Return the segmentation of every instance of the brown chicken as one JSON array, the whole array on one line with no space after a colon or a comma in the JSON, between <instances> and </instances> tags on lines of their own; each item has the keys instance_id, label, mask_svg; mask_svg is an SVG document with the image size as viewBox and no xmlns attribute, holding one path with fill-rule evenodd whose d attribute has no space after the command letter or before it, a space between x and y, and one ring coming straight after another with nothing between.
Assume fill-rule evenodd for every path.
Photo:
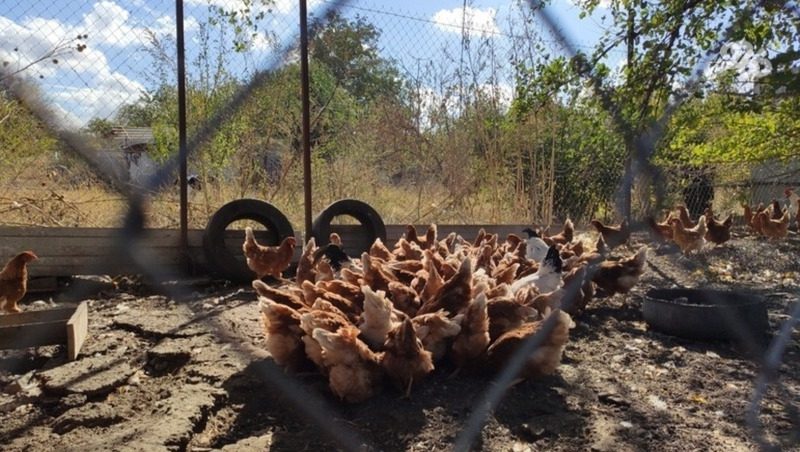
<instances>
[{"instance_id":1,"label":"brown chicken","mask_svg":"<svg viewBox=\"0 0 800 452\"><path fill-rule=\"evenodd\" d=\"M389 262L387 263L387 267L394 272L406 272L412 274L412 275L424 268L423 260L413 260L409 259L409 260Z\"/></svg>"},{"instance_id":2,"label":"brown chicken","mask_svg":"<svg viewBox=\"0 0 800 452\"><path fill-rule=\"evenodd\" d=\"M302 338L304 333L300 325L301 315L297 310L264 297L259 297L259 304L266 332L266 347L276 364L291 370L296 370L302 367L306 360Z\"/></svg>"},{"instance_id":3,"label":"brown chicken","mask_svg":"<svg viewBox=\"0 0 800 452\"><path fill-rule=\"evenodd\" d=\"M555 235L544 238L542 239L546 242L548 246L552 246L555 244L566 244L572 242L574 235L574 225L571 219L567 218L565 221L563 228L561 232Z\"/></svg>"},{"instance_id":4,"label":"brown chicken","mask_svg":"<svg viewBox=\"0 0 800 452\"><path fill-rule=\"evenodd\" d=\"M375 257L387 261L392 258L392 254L390 250L386 246L380 238L376 238L376 239L370 247L368 252L370 256Z\"/></svg>"},{"instance_id":5,"label":"brown chicken","mask_svg":"<svg viewBox=\"0 0 800 452\"><path fill-rule=\"evenodd\" d=\"M521 265L521 264L517 262L513 263L501 261L492 272L492 277L497 285L506 284L510 285L514 280Z\"/></svg>"},{"instance_id":6,"label":"brown chicken","mask_svg":"<svg viewBox=\"0 0 800 452\"><path fill-rule=\"evenodd\" d=\"M414 242L409 241L404 238L400 238L396 243L394 248L392 254L396 260L401 261L409 259L418 260L422 260L423 250Z\"/></svg>"},{"instance_id":7,"label":"brown chicken","mask_svg":"<svg viewBox=\"0 0 800 452\"><path fill-rule=\"evenodd\" d=\"M644 265L646 261L647 248L643 246L639 249L635 255L615 261L605 261L595 270L591 280L609 296L618 293L627 293L638 281L644 270Z\"/></svg>"},{"instance_id":8,"label":"brown chicken","mask_svg":"<svg viewBox=\"0 0 800 452\"><path fill-rule=\"evenodd\" d=\"M413 383L420 380L434 369L432 353L424 348L423 343L418 337L411 319L407 317L402 323L390 331L384 345L384 351L381 365L389 378L400 388L404 391L405 397L409 397Z\"/></svg>"},{"instance_id":9,"label":"brown chicken","mask_svg":"<svg viewBox=\"0 0 800 452\"><path fill-rule=\"evenodd\" d=\"M534 307L521 304L511 297L504 297L490 300L487 304L487 314L489 318L489 329L490 341L494 341L503 334L518 327L528 321L535 320L538 316L538 312Z\"/></svg>"},{"instance_id":10,"label":"brown chicken","mask_svg":"<svg viewBox=\"0 0 800 452\"><path fill-rule=\"evenodd\" d=\"M314 262L314 255L318 248L313 237L308 240L304 248L297 265L295 281L298 286L302 284L306 280L314 282L316 279L316 272Z\"/></svg>"},{"instance_id":11,"label":"brown chicken","mask_svg":"<svg viewBox=\"0 0 800 452\"><path fill-rule=\"evenodd\" d=\"M502 250L505 252L511 252L517 248L517 246L524 240L519 236L513 233L509 233L506 238L506 247Z\"/></svg>"},{"instance_id":12,"label":"brown chicken","mask_svg":"<svg viewBox=\"0 0 800 452\"><path fill-rule=\"evenodd\" d=\"M331 281L335 279L335 272L330 262L324 259L320 259L317 263L315 269L316 273L314 283L322 282L326 282Z\"/></svg>"},{"instance_id":13,"label":"brown chicken","mask_svg":"<svg viewBox=\"0 0 800 452\"><path fill-rule=\"evenodd\" d=\"M748 204L744 203L742 204L743 210L743 216L745 224L749 227L750 231L756 234L761 235L761 229L760 220L757 219L757 214L761 212L766 208L760 203L754 211Z\"/></svg>"},{"instance_id":14,"label":"brown chicken","mask_svg":"<svg viewBox=\"0 0 800 452\"><path fill-rule=\"evenodd\" d=\"M420 300L422 305L432 303L435 297L440 291L444 285L445 281L437 269L432 260L426 262L427 276L425 283L420 294Z\"/></svg>"},{"instance_id":15,"label":"brown chicken","mask_svg":"<svg viewBox=\"0 0 800 452\"><path fill-rule=\"evenodd\" d=\"M651 230L652 236L655 240L660 241L672 241L672 227L670 223L672 216L671 212L663 222L657 222L653 216L648 216L646 219L647 224Z\"/></svg>"},{"instance_id":16,"label":"brown chicken","mask_svg":"<svg viewBox=\"0 0 800 452\"><path fill-rule=\"evenodd\" d=\"M797 199L796 204L797 202L797 208L795 216L795 223L798 231L800 231L800 199Z\"/></svg>"},{"instance_id":17,"label":"brown chicken","mask_svg":"<svg viewBox=\"0 0 800 452\"><path fill-rule=\"evenodd\" d=\"M300 326L305 334L301 338L304 345L306 355L311 361L315 363L320 370L327 373L327 370L322 359L322 350L318 342L312 336L314 329L321 328L330 332L336 332L341 328L351 325L347 318L333 311L313 309L300 315Z\"/></svg>"},{"instance_id":18,"label":"brown chicken","mask_svg":"<svg viewBox=\"0 0 800 452\"><path fill-rule=\"evenodd\" d=\"M782 210L780 203L777 199L773 199L771 203L771 219L776 220L780 220L783 216L784 212Z\"/></svg>"},{"instance_id":19,"label":"brown chicken","mask_svg":"<svg viewBox=\"0 0 800 452\"><path fill-rule=\"evenodd\" d=\"M484 356L490 341L489 328L489 319L487 309L487 300L485 294L481 293L468 305L461 323L461 330L455 338L451 347L451 357L453 362L459 369L467 367L474 367L478 359Z\"/></svg>"},{"instance_id":20,"label":"brown chicken","mask_svg":"<svg viewBox=\"0 0 800 452\"><path fill-rule=\"evenodd\" d=\"M587 264L581 264L564 276L564 286L561 290L564 292L558 308L562 308L569 314L573 316L581 314L594 294L592 283L587 277ZM590 288L587 292L587 286Z\"/></svg>"},{"instance_id":21,"label":"brown chicken","mask_svg":"<svg viewBox=\"0 0 800 452\"><path fill-rule=\"evenodd\" d=\"M530 306L536 310L539 318L549 309L552 310L559 308L562 304L566 291L563 287L547 293L541 294L537 294L535 289L526 293L517 293L517 300L521 303ZM531 321L536 319L528 319Z\"/></svg>"},{"instance_id":22,"label":"brown chicken","mask_svg":"<svg viewBox=\"0 0 800 452\"><path fill-rule=\"evenodd\" d=\"M353 320L346 315L343 311L328 301L321 298L318 298L313 304L310 309L305 309L301 311L301 315L304 313L311 311L322 311L347 319L348 324L352 324Z\"/></svg>"},{"instance_id":23,"label":"brown chicken","mask_svg":"<svg viewBox=\"0 0 800 452\"><path fill-rule=\"evenodd\" d=\"M445 282L433 298L423 304L416 314L422 314L435 312L443 308L451 317L459 313L468 306L471 298L473 276L471 264L471 260L468 258L463 260L457 272L452 278Z\"/></svg>"},{"instance_id":24,"label":"brown chicken","mask_svg":"<svg viewBox=\"0 0 800 452\"><path fill-rule=\"evenodd\" d=\"M391 301L387 299L384 291L373 291L370 287L365 285L361 288L364 294L364 310L358 327L366 343L374 350L380 350L385 342L389 332L399 325L406 316L400 312L393 308Z\"/></svg>"},{"instance_id":25,"label":"brown chicken","mask_svg":"<svg viewBox=\"0 0 800 452\"><path fill-rule=\"evenodd\" d=\"M789 218L789 212L787 208L782 211L782 216L777 220L770 218L769 214L765 211L760 212L756 216L759 223L762 234L770 239L778 239L786 237L788 234Z\"/></svg>"},{"instance_id":26,"label":"brown chicken","mask_svg":"<svg viewBox=\"0 0 800 452\"><path fill-rule=\"evenodd\" d=\"M590 223L603 237L604 240L608 247L613 248L627 243L630 237L630 231L627 220L623 220L619 225L606 225L594 218Z\"/></svg>"},{"instance_id":27,"label":"brown chicken","mask_svg":"<svg viewBox=\"0 0 800 452\"><path fill-rule=\"evenodd\" d=\"M317 286L309 281L304 281L301 287L306 305L313 305L319 299L329 302L347 316L347 318L354 322L357 320L362 313L362 308L357 302L344 297L334 292L326 290L323 281Z\"/></svg>"},{"instance_id":28,"label":"brown chicken","mask_svg":"<svg viewBox=\"0 0 800 452\"><path fill-rule=\"evenodd\" d=\"M364 296L360 286L339 279L335 279L330 281L321 281L316 284L316 286L328 292L330 292L340 296L356 304L360 310L363 310L363 306Z\"/></svg>"},{"instance_id":29,"label":"brown chicken","mask_svg":"<svg viewBox=\"0 0 800 452\"><path fill-rule=\"evenodd\" d=\"M433 313L418 315L412 318L416 333L422 342L425 349L431 352L434 362L441 360L445 355L451 338L455 337L461 330L460 322L463 320L463 315L456 316L452 319L448 318L445 311L441 310Z\"/></svg>"},{"instance_id":30,"label":"brown chicken","mask_svg":"<svg viewBox=\"0 0 800 452\"><path fill-rule=\"evenodd\" d=\"M390 282L388 288L388 295L394 307L405 314L411 316L415 315L421 304L418 293L408 285L398 282Z\"/></svg>"},{"instance_id":31,"label":"brown chicken","mask_svg":"<svg viewBox=\"0 0 800 452\"><path fill-rule=\"evenodd\" d=\"M437 227L435 224L431 224L428 228L424 239L420 239L417 234L415 227L412 225L407 225L406 228L405 238L410 242L416 243L421 249L433 249L437 244Z\"/></svg>"},{"instance_id":32,"label":"brown chicken","mask_svg":"<svg viewBox=\"0 0 800 452\"><path fill-rule=\"evenodd\" d=\"M26 251L16 255L16 256L9 260L0 273L0 308L3 308L6 312L13 313L22 312L17 302L24 297L27 291L27 283L28 277L27 264L32 261L38 258L32 251Z\"/></svg>"},{"instance_id":33,"label":"brown chicken","mask_svg":"<svg viewBox=\"0 0 800 452\"><path fill-rule=\"evenodd\" d=\"M677 209L678 213L678 217L681 221L684 228L694 228L698 223L692 220L687 208L683 205L678 205L676 209Z\"/></svg>"},{"instance_id":34,"label":"brown chicken","mask_svg":"<svg viewBox=\"0 0 800 452\"><path fill-rule=\"evenodd\" d=\"M795 192L793 188L788 187L784 190L784 194L787 201L790 214L795 220L795 225L800 231L800 220L797 219L800 218L800 195Z\"/></svg>"},{"instance_id":35,"label":"brown chicken","mask_svg":"<svg viewBox=\"0 0 800 452\"><path fill-rule=\"evenodd\" d=\"M391 270L385 265L385 261L375 258L364 252L362 255L362 263L364 284L375 290L388 290L388 284L392 281L397 281L397 278Z\"/></svg>"},{"instance_id":36,"label":"brown chicken","mask_svg":"<svg viewBox=\"0 0 800 452\"><path fill-rule=\"evenodd\" d=\"M273 301L290 307L297 310L310 306L313 301L306 303L303 298L288 290L274 288L259 280L254 280L251 285L256 291L259 296L266 297Z\"/></svg>"},{"instance_id":37,"label":"brown chicken","mask_svg":"<svg viewBox=\"0 0 800 452\"><path fill-rule=\"evenodd\" d=\"M269 276L282 280L282 272L288 268L293 257L296 240L294 236L287 237L277 246L265 246L261 245L256 242L252 228L248 227L245 230L245 240L242 247L244 254L247 259L247 265L256 275L258 279Z\"/></svg>"},{"instance_id":38,"label":"brown chicken","mask_svg":"<svg viewBox=\"0 0 800 452\"><path fill-rule=\"evenodd\" d=\"M671 220L673 231L673 239L684 254L694 251L700 251L705 244L705 235L707 231L706 224L706 220L705 216L701 216L694 228L686 228L678 217Z\"/></svg>"},{"instance_id":39,"label":"brown chicken","mask_svg":"<svg viewBox=\"0 0 800 452\"><path fill-rule=\"evenodd\" d=\"M364 284L363 273L360 269L343 268L340 272L340 278L344 281L354 285L360 286Z\"/></svg>"},{"instance_id":40,"label":"brown chicken","mask_svg":"<svg viewBox=\"0 0 800 452\"><path fill-rule=\"evenodd\" d=\"M722 221L716 220L713 215L712 209L708 207L705 214L707 221L707 231L705 237L706 240L714 243L720 245L730 240L731 236L730 230L733 223L733 217L731 213Z\"/></svg>"},{"instance_id":41,"label":"brown chicken","mask_svg":"<svg viewBox=\"0 0 800 452\"><path fill-rule=\"evenodd\" d=\"M332 333L321 328L313 329L312 338L318 342L322 350L321 358L328 372L329 387L335 395L346 402L355 403L363 401L373 396L380 390L383 373L380 363L382 358L382 353L373 352L365 343L358 338L359 330L353 326L346 326Z\"/></svg>"},{"instance_id":42,"label":"brown chicken","mask_svg":"<svg viewBox=\"0 0 800 452\"><path fill-rule=\"evenodd\" d=\"M526 358L524 366L519 375L520 380L553 374L561 361L563 351L569 337L569 329L576 327L569 314L561 310L553 311L547 311L544 319L525 323L515 329L504 334L489 346L487 352L489 368L493 370L500 370L522 346L526 341L541 331L547 321L556 323L552 330Z\"/></svg>"}]
</instances>

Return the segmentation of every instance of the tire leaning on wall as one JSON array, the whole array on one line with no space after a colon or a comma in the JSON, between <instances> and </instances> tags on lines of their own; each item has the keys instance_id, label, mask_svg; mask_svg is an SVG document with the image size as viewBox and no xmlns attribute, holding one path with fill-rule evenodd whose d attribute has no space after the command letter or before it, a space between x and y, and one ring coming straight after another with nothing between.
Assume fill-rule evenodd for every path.
<instances>
[{"instance_id":1,"label":"tire leaning on wall","mask_svg":"<svg viewBox=\"0 0 800 452\"><path fill-rule=\"evenodd\" d=\"M270 246L277 245L285 238L294 235L294 231L287 217L276 207L266 202L255 199L238 199L224 205L211 216L203 235L203 248L210 270L215 274L236 282L245 282L252 281L255 277L254 273L247 267L245 260L236 258L243 253L239 247L237 255L227 248L225 242L226 229L231 223L241 220L252 220L264 226L267 231L267 239L259 238L259 243ZM242 243L245 235L242 234Z\"/></svg>"},{"instance_id":2,"label":"tire leaning on wall","mask_svg":"<svg viewBox=\"0 0 800 452\"><path fill-rule=\"evenodd\" d=\"M361 225L367 238L367 243L371 244L378 238L385 242L386 240L386 227L381 217L376 210L366 203L355 199L343 199L334 202L324 209L314 220L312 224L312 235L315 239L317 245L322 246L330 242L329 238L331 231L331 222L335 217L344 215L349 216L357 220ZM358 250L358 254L368 250Z\"/></svg>"}]
</instances>

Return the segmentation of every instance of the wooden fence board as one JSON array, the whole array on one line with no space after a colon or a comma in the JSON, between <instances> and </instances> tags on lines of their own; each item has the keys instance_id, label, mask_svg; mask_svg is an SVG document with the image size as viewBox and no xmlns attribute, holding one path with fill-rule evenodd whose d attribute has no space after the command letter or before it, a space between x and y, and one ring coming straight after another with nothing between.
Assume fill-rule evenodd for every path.
<instances>
[{"instance_id":1,"label":"wooden fence board","mask_svg":"<svg viewBox=\"0 0 800 452\"><path fill-rule=\"evenodd\" d=\"M0 227L0 262L4 262L22 250L31 249L41 258L28 266L31 277L69 276L76 274L117 274L136 273L138 267L130 260L123 257L116 246L121 238L121 230L113 228L34 228ZM189 247L187 251L188 255L183 255L179 245L180 231L176 229L152 229L144 231L142 241L134 246L146 265L160 265L171 272L185 272L190 268L202 270L207 263L202 248L203 230L193 229L188 231ZM502 241L508 233L521 234L526 225L438 225L438 235L440 239L453 231L472 242L480 229L499 235ZM354 258L370 246L359 225L333 225L331 229L342 237L344 248ZM241 245L244 235L242 230L228 230L226 234L226 247L235 255L241 255ZM386 225L387 237L385 245L391 249L405 232L405 225ZM294 258L296 262L302 250L302 235L298 234L298 243ZM419 236L424 236L428 225L416 225ZM266 234L262 231L256 231L256 238L265 240Z\"/></svg>"},{"instance_id":2,"label":"wooden fence board","mask_svg":"<svg viewBox=\"0 0 800 452\"><path fill-rule=\"evenodd\" d=\"M68 354L68 358L71 362L76 359L81 348L88 334L88 308L86 302L82 302L77 307L72 315L67 322L66 327Z\"/></svg>"}]
</instances>

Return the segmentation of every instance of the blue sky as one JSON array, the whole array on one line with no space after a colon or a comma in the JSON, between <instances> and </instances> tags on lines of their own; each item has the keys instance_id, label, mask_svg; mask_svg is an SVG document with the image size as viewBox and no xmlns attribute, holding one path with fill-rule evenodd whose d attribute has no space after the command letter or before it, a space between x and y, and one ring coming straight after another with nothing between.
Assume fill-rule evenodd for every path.
<instances>
[{"instance_id":1,"label":"blue sky","mask_svg":"<svg viewBox=\"0 0 800 452\"><path fill-rule=\"evenodd\" d=\"M148 41L148 31L161 38L174 35L174 2L161 0L52 0L45 2L21 0L0 0L0 62L7 62L6 70L21 68L61 46L67 48L24 71L24 75L36 81L40 86L46 101L64 118L65 126L80 126L93 117L111 117L123 103L135 101L141 91L152 86L152 60L143 49ZM516 2L512 0L476 0L468 3L466 14L462 11L463 1L451 0L398 2L373 0L352 2L341 11L346 15L361 14L383 31L379 46L383 55L396 61L411 74L420 75L423 62L446 65L445 51L453 58L459 52L462 35L461 20L466 17L468 31L476 44L483 37L497 47L501 69L508 57L501 52L510 51L508 36L513 32L507 20ZM288 40L296 31L297 13L295 0L275 0L271 12L259 28L266 33L259 36L250 54L229 56L231 69L241 73L262 68L275 41ZM567 34L586 51L601 35L599 13L592 18L578 19L579 9L568 0L553 0L550 8ZM187 38L187 59L196 54L198 26L206 21L209 3L234 9L239 0L184 0ZM77 43L68 41L81 33L89 34L86 50L80 53L67 49ZM309 11L318 11L325 0L309 0ZM510 93L510 80L502 76L494 79Z\"/></svg>"}]
</instances>

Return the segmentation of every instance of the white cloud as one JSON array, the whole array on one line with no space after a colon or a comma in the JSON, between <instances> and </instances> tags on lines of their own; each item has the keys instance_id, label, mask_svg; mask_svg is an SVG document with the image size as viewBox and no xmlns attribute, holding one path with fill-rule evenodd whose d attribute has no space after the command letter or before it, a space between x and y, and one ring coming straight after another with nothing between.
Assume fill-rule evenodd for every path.
<instances>
[{"instance_id":1,"label":"white cloud","mask_svg":"<svg viewBox=\"0 0 800 452\"><path fill-rule=\"evenodd\" d=\"M478 8L466 7L466 9L461 8L457 8L449 10L440 10L433 15L432 19L435 23L436 27L444 31L461 34L462 30L462 21L468 32L484 35L496 34L500 32L496 22L496 10L493 8L480 9Z\"/></svg>"},{"instance_id":2,"label":"white cloud","mask_svg":"<svg viewBox=\"0 0 800 452\"><path fill-rule=\"evenodd\" d=\"M299 6L297 0L275 0L273 10L278 13L283 14L292 13L290 12L299 11ZM310 13L318 6L323 3L323 0L307 0L307 9Z\"/></svg>"},{"instance_id":3,"label":"white cloud","mask_svg":"<svg viewBox=\"0 0 800 452\"><path fill-rule=\"evenodd\" d=\"M276 0L264 2L260 0L254 0L252 5L248 6L253 14L270 10L277 14L287 14L298 11L299 8L297 0ZM190 6L212 6L221 8L227 11L239 11L245 6L243 0L187 0L186 4ZM307 0L307 9L311 11L318 6L325 0Z\"/></svg>"},{"instance_id":4,"label":"white cloud","mask_svg":"<svg viewBox=\"0 0 800 452\"><path fill-rule=\"evenodd\" d=\"M501 111L507 111L511 104L514 94L514 89L511 85L504 83L493 84L487 83L479 86L478 88L483 95L490 99L494 100Z\"/></svg>"},{"instance_id":5,"label":"white cloud","mask_svg":"<svg viewBox=\"0 0 800 452\"><path fill-rule=\"evenodd\" d=\"M600 0L597 5L598 10L599 9L609 9L611 6L611 0ZM566 0L566 2L576 6L580 7L585 4L588 3L587 0Z\"/></svg>"},{"instance_id":6,"label":"white cloud","mask_svg":"<svg viewBox=\"0 0 800 452\"><path fill-rule=\"evenodd\" d=\"M119 47L140 44L144 36L143 28L129 25L130 15L125 9L112 2L106 0L95 3L90 12L86 14L77 26L51 19L38 17L24 19L20 24L0 15L0 42L8 43L0 49L0 60L6 73L25 69L18 76L35 80L37 85L41 87L42 97L57 117L63 118L63 127L84 124L93 117L109 118L122 104L134 101L144 89L143 85L115 69L101 45ZM79 42L89 44L81 53L75 48ZM78 34L89 34L89 39L76 41ZM164 21L157 21L157 26L169 25Z\"/></svg>"},{"instance_id":7,"label":"white cloud","mask_svg":"<svg viewBox=\"0 0 800 452\"><path fill-rule=\"evenodd\" d=\"M100 58L105 61L104 54L86 49L85 55L76 51L70 41L77 33L73 34L73 30L57 21L38 18L27 20L21 25L14 22L4 17L0 17L0 42L4 42L8 45L0 47L0 58L6 73L11 73L25 69L23 75L34 76L51 77L65 67L80 71L84 71L89 63L84 56L91 55L95 58Z\"/></svg>"},{"instance_id":8,"label":"white cloud","mask_svg":"<svg viewBox=\"0 0 800 452\"><path fill-rule=\"evenodd\" d=\"M49 96L61 110L65 110L75 117L80 124L85 124L93 117L106 118L111 118L122 105L132 102L138 94L141 87L118 74L110 74L105 77L98 77L99 83L94 83L87 87L66 86L59 90L54 92Z\"/></svg>"},{"instance_id":9,"label":"white cloud","mask_svg":"<svg viewBox=\"0 0 800 452\"><path fill-rule=\"evenodd\" d=\"M242 0L188 0L184 3L189 6L211 6L220 7L226 10L237 10L243 7L243 3Z\"/></svg>"},{"instance_id":10,"label":"white cloud","mask_svg":"<svg viewBox=\"0 0 800 452\"><path fill-rule=\"evenodd\" d=\"M266 51L274 49L276 45L275 40L268 35L262 32L260 32L255 34L250 43L252 50L257 51Z\"/></svg>"},{"instance_id":11,"label":"white cloud","mask_svg":"<svg viewBox=\"0 0 800 452\"><path fill-rule=\"evenodd\" d=\"M112 1L104 0L94 4L92 10L84 15L82 23L74 28L75 32L88 34L92 45L102 44L117 47L138 46L146 44L145 30L149 29L158 35L167 35L174 36L176 32L175 21L171 15L165 15L151 18L148 24L143 23L142 19L135 19L131 17L130 12ZM185 16L184 23L184 30L189 31L197 29L199 25L197 19L192 16Z\"/></svg>"}]
</instances>

